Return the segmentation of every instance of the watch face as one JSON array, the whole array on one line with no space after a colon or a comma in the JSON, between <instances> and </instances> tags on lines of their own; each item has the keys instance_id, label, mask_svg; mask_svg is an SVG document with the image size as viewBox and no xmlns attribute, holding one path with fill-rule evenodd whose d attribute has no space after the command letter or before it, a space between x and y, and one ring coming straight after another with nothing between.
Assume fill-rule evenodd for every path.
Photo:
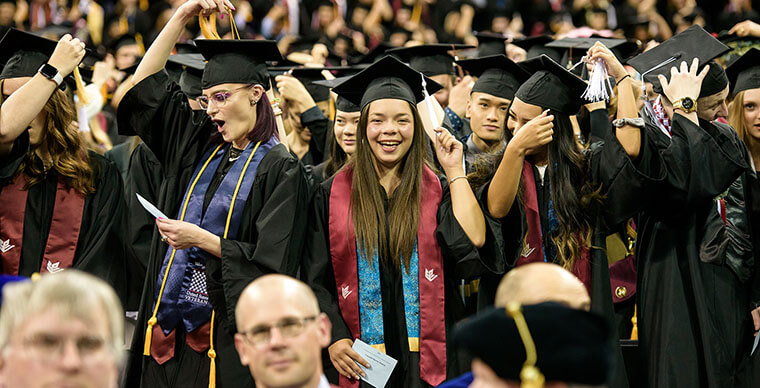
<instances>
[{"instance_id":1,"label":"watch face","mask_svg":"<svg viewBox=\"0 0 760 388\"><path fill-rule=\"evenodd\" d=\"M686 109L688 110L693 108L694 104L694 101L690 98L684 98L682 101L682 106Z\"/></svg>"}]
</instances>

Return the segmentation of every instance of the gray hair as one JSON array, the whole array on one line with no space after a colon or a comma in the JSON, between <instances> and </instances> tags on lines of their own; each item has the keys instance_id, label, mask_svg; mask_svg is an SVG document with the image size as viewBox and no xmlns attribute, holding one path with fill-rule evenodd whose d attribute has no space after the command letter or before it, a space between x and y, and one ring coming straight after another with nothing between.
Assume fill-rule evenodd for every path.
<instances>
[{"instance_id":1,"label":"gray hair","mask_svg":"<svg viewBox=\"0 0 760 388\"><path fill-rule=\"evenodd\" d=\"M121 364L123 357L124 325L124 313L117 295L109 285L100 279L86 273L69 269L57 274L46 274L36 281L25 281L6 285L3 289L2 308L0 312L0 352L5 352L15 331L28 319L38 313L54 308L63 316L79 319L90 324L101 318L93 310L99 306L106 315L109 330L106 345L113 354L117 363Z\"/></svg>"}]
</instances>

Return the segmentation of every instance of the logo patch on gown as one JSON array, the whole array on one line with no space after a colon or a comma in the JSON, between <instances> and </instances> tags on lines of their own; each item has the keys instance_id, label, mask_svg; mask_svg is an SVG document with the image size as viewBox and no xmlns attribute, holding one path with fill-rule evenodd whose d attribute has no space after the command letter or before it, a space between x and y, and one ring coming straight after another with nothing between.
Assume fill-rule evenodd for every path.
<instances>
[{"instance_id":1,"label":"logo patch on gown","mask_svg":"<svg viewBox=\"0 0 760 388\"><path fill-rule=\"evenodd\" d=\"M433 282L438 276L439 275L434 274L434 269L425 269L425 277L429 282Z\"/></svg>"},{"instance_id":2,"label":"logo patch on gown","mask_svg":"<svg viewBox=\"0 0 760 388\"><path fill-rule=\"evenodd\" d=\"M46 268L49 273L56 273L60 272L64 270L64 268L60 268L60 262L56 262L48 261Z\"/></svg>"},{"instance_id":3,"label":"logo patch on gown","mask_svg":"<svg viewBox=\"0 0 760 388\"><path fill-rule=\"evenodd\" d=\"M6 253L15 247L15 245L10 244L10 238L6 240L0 240L0 251L2 251L2 253Z\"/></svg>"},{"instance_id":4,"label":"logo patch on gown","mask_svg":"<svg viewBox=\"0 0 760 388\"><path fill-rule=\"evenodd\" d=\"M522 257L526 257L526 258L532 254L534 252L535 248L531 248L529 244L529 243L526 242L521 254Z\"/></svg>"},{"instance_id":5,"label":"logo patch on gown","mask_svg":"<svg viewBox=\"0 0 760 388\"><path fill-rule=\"evenodd\" d=\"M207 292L206 283L206 279L205 270L198 268L192 268L192 276L191 283L186 292L185 297L186 300L197 303L204 304L208 303L209 300Z\"/></svg>"},{"instance_id":6,"label":"logo patch on gown","mask_svg":"<svg viewBox=\"0 0 760 388\"><path fill-rule=\"evenodd\" d=\"M343 299L346 299L352 292L352 290L349 290L349 286L345 286L340 288L342 289L341 290Z\"/></svg>"}]
</instances>

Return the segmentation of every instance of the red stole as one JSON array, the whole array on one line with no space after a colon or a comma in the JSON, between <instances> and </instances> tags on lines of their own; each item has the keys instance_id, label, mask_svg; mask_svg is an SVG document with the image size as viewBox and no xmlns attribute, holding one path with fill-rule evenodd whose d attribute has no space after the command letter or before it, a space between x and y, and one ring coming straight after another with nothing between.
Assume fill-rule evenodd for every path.
<instances>
[{"instance_id":1,"label":"red stole","mask_svg":"<svg viewBox=\"0 0 760 388\"><path fill-rule=\"evenodd\" d=\"M438 208L442 198L442 189L438 177L427 167L423 165L421 204L418 231L420 324L420 373L422 380L433 386L437 386L446 379L446 344L443 258L435 236ZM330 252L338 293L338 301L342 316L354 338L360 338L361 334L358 295L358 276L356 246L356 239L350 209L351 188L353 175L351 168L346 168L337 174L333 180L329 201L329 230ZM359 382L352 382L341 375L340 380L340 387L357 387Z\"/></svg>"},{"instance_id":2,"label":"red stole","mask_svg":"<svg viewBox=\"0 0 760 388\"><path fill-rule=\"evenodd\" d=\"M543 242L541 228L541 221L538 207L537 192L535 185L535 178L532 166L529 162L524 161L522 173L522 179L524 191L524 208L527 224L527 231L522 252L516 263L517 266L535 262L545 262ZM581 246L581 250L580 257L576 259L573 265L572 273L582 281L590 293L591 287L590 250L583 243L581 237L577 236Z\"/></svg>"},{"instance_id":3,"label":"red stole","mask_svg":"<svg viewBox=\"0 0 760 388\"><path fill-rule=\"evenodd\" d=\"M46 245L39 273L49 272L54 273L64 269L72 267L81 226L85 197L72 189L67 189L59 178L57 186L53 213ZM0 204L0 241L3 248L0 252L3 274L18 275L22 249L24 218L28 191L24 189L25 181L23 174L19 174L12 183L2 188L2 200Z\"/></svg>"},{"instance_id":4,"label":"red stole","mask_svg":"<svg viewBox=\"0 0 760 388\"><path fill-rule=\"evenodd\" d=\"M545 259L542 240L540 216L538 207L537 194L534 174L532 166L529 162L525 161L522 171L522 179L524 190L524 209L528 228L521 254L515 265L518 266L534 262L544 262Z\"/></svg>"}]
</instances>

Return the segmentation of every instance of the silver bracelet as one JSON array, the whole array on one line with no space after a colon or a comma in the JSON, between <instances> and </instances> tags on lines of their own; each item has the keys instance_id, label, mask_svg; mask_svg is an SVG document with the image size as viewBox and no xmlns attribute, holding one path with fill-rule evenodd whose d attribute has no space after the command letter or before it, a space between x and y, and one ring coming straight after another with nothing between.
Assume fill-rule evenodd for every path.
<instances>
[{"instance_id":1,"label":"silver bracelet","mask_svg":"<svg viewBox=\"0 0 760 388\"><path fill-rule=\"evenodd\" d=\"M453 184L456 180L460 179L464 179L467 180L467 176L466 175L462 175L453 178L449 180L449 184Z\"/></svg>"}]
</instances>

